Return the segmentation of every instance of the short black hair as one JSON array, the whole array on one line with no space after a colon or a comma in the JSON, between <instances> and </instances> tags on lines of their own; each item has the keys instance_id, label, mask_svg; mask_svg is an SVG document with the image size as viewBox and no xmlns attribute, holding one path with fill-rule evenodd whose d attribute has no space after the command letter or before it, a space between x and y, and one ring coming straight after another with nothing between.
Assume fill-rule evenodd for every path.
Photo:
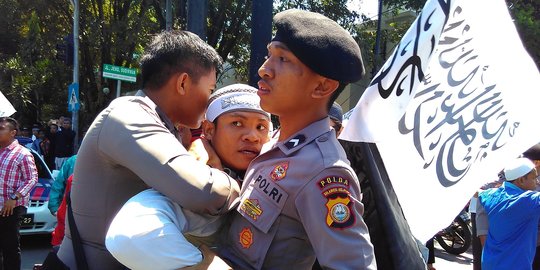
<instances>
[{"instance_id":1,"label":"short black hair","mask_svg":"<svg viewBox=\"0 0 540 270\"><path fill-rule=\"evenodd\" d=\"M9 117L0 117L0 123L7 123L11 130L17 130L19 129L19 125L17 121L13 118Z\"/></svg>"},{"instance_id":2,"label":"short black hair","mask_svg":"<svg viewBox=\"0 0 540 270\"><path fill-rule=\"evenodd\" d=\"M171 75L178 72L184 72L190 75L196 83L202 76L214 69L218 72L222 64L222 59L216 51L216 50L206 43L196 35L186 31L176 30L174 31L164 31L155 36L146 49L140 61L143 88L149 90L159 89L167 82Z\"/></svg>"}]
</instances>

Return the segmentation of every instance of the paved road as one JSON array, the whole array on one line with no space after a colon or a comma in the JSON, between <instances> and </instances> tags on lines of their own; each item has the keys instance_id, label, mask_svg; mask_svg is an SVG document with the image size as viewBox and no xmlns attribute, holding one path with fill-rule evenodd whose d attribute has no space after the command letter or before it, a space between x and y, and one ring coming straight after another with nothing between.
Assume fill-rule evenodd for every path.
<instances>
[{"instance_id":1,"label":"paved road","mask_svg":"<svg viewBox=\"0 0 540 270\"><path fill-rule=\"evenodd\" d=\"M44 259L49 251L50 245L50 235L32 235L30 236L21 236L22 256L22 270L32 270L33 263L41 263ZM472 253L471 249L467 252L458 256L446 253L435 241L435 250L436 260L434 267L438 270L468 270L472 269Z\"/></svg>"},{"instance_id":2,"label":"paved road","mask_svg":"<svg viewBox=\"0 0 540 270\"><path fill-rule=\"evenodd\" d=\"M435 255L436 257L434 267L438 270L465 270L465 269L469 270L473 269L473 264L472 247L466 252L457 256L452 254L448 253L441 248L435 240Z\"/></svg>"}]
</instances>

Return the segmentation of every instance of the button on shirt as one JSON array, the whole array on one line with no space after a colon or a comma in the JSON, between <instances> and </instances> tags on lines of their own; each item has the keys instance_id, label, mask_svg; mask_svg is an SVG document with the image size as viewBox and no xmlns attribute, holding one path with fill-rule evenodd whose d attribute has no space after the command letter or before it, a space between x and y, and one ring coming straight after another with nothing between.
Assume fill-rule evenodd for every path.
<instances>
[{"instance_id":1,"label":"button on shirt","mask_svg":"<svg viewBox=\"0 0 540 270\"><path fill-rule=\"evenodd\" d=\"M31 190L36 184L38 180L38 175L34 159L29 150L20 145L16 139L11 144L6 147L0 149L0 206L4 204L5 201L9 200L10 195L18 192L23 196L22 199L18 199L15 206L27 206L29 201L29 194Z\"/></svg>"},{"instance_id":2,"label":"button on shirt","mask_svg":"<svg viewBox=\"0 0 540 270\"><path fill-rule=\"evenodd\" d=\"M363 208L359 183L355 174L349 165L344 152L337 140L334 131L328 126L328 117L313 123L281 143L274 140L264 145L260 156L254 159L247 170L241 193L240 203L233 217L225 247L220 250L221 255L228 259L239 269L311 269L316 257L323 268L340 269L376 269L375 260L367 228L362 218Z\"/></svg>"},{"instance_id":3,"label":"button on shirt","mask_svg":"<svg viewBox=\"0 0 540 270\"><path fill-rule=\"evenodd\" d=\"M483 191L479 193L479 201L487 212L489 224L489 229L485 245L482 256L482 269L531 269L532 262L535 255L538 226L540 215L540 193L535 191L526 191L509 182L504 182L501 187Z\"/></svg>"}]
</instances>

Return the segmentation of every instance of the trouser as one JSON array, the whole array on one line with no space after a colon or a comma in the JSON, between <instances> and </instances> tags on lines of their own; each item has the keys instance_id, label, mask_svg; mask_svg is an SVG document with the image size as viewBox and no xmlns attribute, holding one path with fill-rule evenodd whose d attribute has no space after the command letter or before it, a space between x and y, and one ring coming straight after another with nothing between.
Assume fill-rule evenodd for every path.
<instances>
[{"instance_id":1,"label":"trouser","mask_svg":"<svg viewBox=\"0 0 540 270\"><path fill-rule=\"evenodd\" d=\"M482 245L481 244L479 237L477 236L476 219L476 213L471 213L472 234L473 238L472 243L473 266L473 270L481 270Z\"/></svg>"},{"instance_id":2,"label":"trouser","mask_svg":"<svg viewBox=\"0 0 540 270\"><path fill-rule=\"evenodd\" d=\"M428 264L434 264L435 262L434 245L434 239L432 238L426 242L426 247L428 248L429 252L427 263Z\"/></svg>"},{"instance_id":3,"label":"trouser","mask_svg":"<svg viewBox=\"0 0 540 270\"><path fill-rule=\"evenodd\" d=\"M20 232L19 232L23 215L26 214L26 208L23 206L18 206L13 209L13 214L7 217L0 217L0 255L2 258L2 264L0 264L0 269L7 270L17 269L17 270L21 268Z\"/></svg>"}]
</instances>

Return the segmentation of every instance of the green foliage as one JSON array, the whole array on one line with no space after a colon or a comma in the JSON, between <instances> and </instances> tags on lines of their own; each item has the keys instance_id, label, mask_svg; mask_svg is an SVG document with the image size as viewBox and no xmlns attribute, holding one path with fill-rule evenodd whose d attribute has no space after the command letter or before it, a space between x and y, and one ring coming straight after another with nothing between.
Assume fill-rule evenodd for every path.
<instances>
[{"instance_id":1,"label":"green foliage","mask_svg":"<svg viewBox=\"0 0 540 270\"><path fill-rule=\"evenodd\" d=\"M55 59L56 45L62 42L64 37L72 33L73 8L69 0L36 0L30 1L0 0L0 8L3 13L0 19L0 89L19 111L15 116L25 123L43 122L67 114L67 88L72 80L72 69ZM102 109L115 97L116 81L101 78L101 69L104 63L138 68L138 59L152 35L165 29L165 0L80 0L79 60L80 64L79 76L81 107L79 123L81 128L87 126ZM251 6L252 0L208 0L207 40L236 71L238 81L247 81L250 51ZM371 21L355 11L347 10L347 0L274 0L274 13L293 7L322 13L336 21L351 32L360 45L368 73L372 63L381 64L408 27L409 23L388 21L384 26L381 38L381 54L374 59L376 21ZM509 0L510 10L525 46L538 65L540 57L540 1L529 1ZM173 29L186 29L187 0L174 0L173 5L174 16ZM405 8L419 11L426 1L389 0L384 2L389 13ZM140 89L140 84L122 83L123 92ZM103 94L104 87L111 89L110 94Z\"/></svg>"},{"instance_id":2,"label":"green foliage","mask_svg":"<svg viewBox=\"0 0 540 270\"><path fill-rule=\"evenodd\" d=\"M509 3L509 9L517 28L521 38L527 50L535 62L537 67L540 67L540 1L534 0L529 1L517 0L510 1L506 1Z\"/></svg>"}]
</instances>

